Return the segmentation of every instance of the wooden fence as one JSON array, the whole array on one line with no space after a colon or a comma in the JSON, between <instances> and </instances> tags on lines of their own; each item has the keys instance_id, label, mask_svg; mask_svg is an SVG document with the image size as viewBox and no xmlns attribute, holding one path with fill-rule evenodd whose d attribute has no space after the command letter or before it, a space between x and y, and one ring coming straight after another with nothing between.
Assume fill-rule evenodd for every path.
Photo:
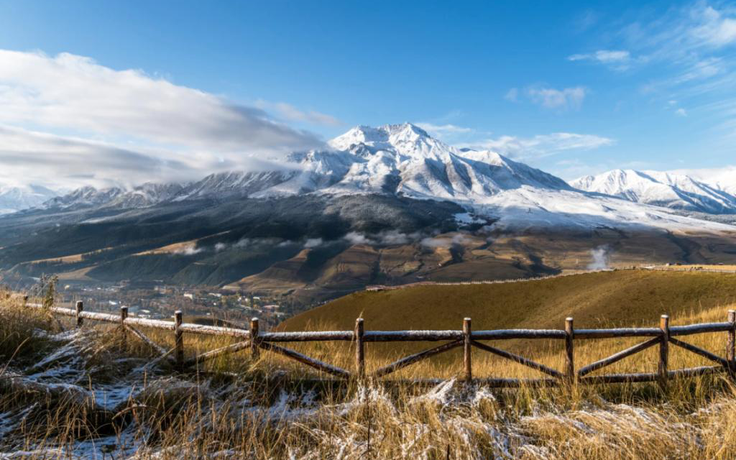
<instances>
[{"instance_id":1,"label":"wooden fence","mask_svg":"<svg viewBox=\"0 0 736 460\"><path fill-rule=\"evenodd\" d=\"M670 326L668 315L662 315L659 328L573 329L573 318L566 318L564 329L534 329L472 330L470 318L464 318L462 330L367 331L362 318L356 319L354 331L260 332L258 319L251 320L249 329L211 326L183 323L181 311L176 311L173 322L129 317L127 307L122 307L119 315L83 311L83 302L77 302L75 309L49 307L52 313L75 318L77 327L82 327L85 320L115 323L154 349L159 355L157 360L168 359L181 370L196 366L216 357L246 349L257 359L261 350L282 355L325 373L344 379L380 378L413 364L456 348L463 348L464 376L465 381L478 381L494 387L517 387L523 385L551 386L558 385L615 383L655 381L665 387L669 379L727 372L733 378L736 370L736 311L729 310L726 322ZM520 355L486 344L481 341L503 341L513 339L537 340L542 339L565 341L565 364L563 370L557 370ZM479 379L473 377L472 348L490 353L539 371L548 377L533 379L485 378ZM355 363L352 371L320 361L279 344L289 342L320 342L325 341L353 342L355 351ZM365 363L365 344L379 342L444 342L439 345L405 357L367 374ZM644 341L576 370L574 359L576 341L614 338L641 337ZM655 346L659 347L658 372L650 373L611 374L590 376L589 374ZM196 334L229 336L241 339L239 342L186 359L184 334ZM717 365L669 370L669 345L677 346L711 361ZM684 341L680 337L715 332L726 332L726 358ZM175 346L167 351L135 327L144 327L172 331ZM25 301L26 306L33 308L45 307Z\"/></svg>"}]
</instances>

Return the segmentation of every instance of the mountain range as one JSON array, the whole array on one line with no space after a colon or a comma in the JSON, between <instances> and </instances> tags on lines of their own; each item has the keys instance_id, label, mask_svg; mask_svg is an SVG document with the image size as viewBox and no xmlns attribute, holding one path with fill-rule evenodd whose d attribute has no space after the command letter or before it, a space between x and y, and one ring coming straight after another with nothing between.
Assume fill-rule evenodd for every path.
<instances>
[{"instance_id":1,"label":"mountain range","mask_svg":"<svg viewBox=\"0 0 736 460\"><path fill-rule=\"evenodd\" d=\"M144 184L131 189L85 187L0 219L0 276L22 278L53 272L70 281L160 280L181 284L201 284L300 297L305 302L323 299L377 283L396 284L434 279L450 281L535 276L572 268L658 261L729 262L735 257L736 226L715 218L736 213L736 199L728 181L718 183L676 174L629 171L615 171L570 182L491 151L455 148L436 139L420 128L409 123L376 127L359 126L330 141L327 149L294 153L272 168L259 171L217 173L187 184Z\"/></svg>"},{"instance_id":2,"label":"mountain range","mask_svg":"<svg viewBox=\"0 0 736 460\"><path fill-rule=\"evenodd\" d=\"M667 172L624 170L619 169L597 175L583 177L572 182L572 186L578 189L618 197L629 201L679 210L700 212L712 214L736 214L736 170L729 178L728 171L722 172L718 178L703 179L685 174Z\"/></svg>"},{"instance_id":3,"label":"mountain range","mask_svg":"<svg viewBox=\"0 0 736 460\"><path fill-rule=\"evenodd\" d=\"M672 228L712 226L706 223L690 221L668 211L695 211L712 214L736 214L736 184L708 182L682 174L647 171L617 170L594 176L588 176L568 183L559 178L494 152L455 148L433 138L419 127L407 123L377 127L359 126L328 142L333 150L292 153L286 161L270 171L217 173L190 184L146 184L127 190L121 188L97 189L85 187L42 203L41 209L56 210L100 207L118 209L144 208L168 201L185 201L195 199L270 198L308 194L322 195L379 194L421 199L452 201L478 214L498 219L497 227L524 228L532 226L561 226L588 227L602 225L616 227L633 225ZM625 203L620 200L652 206L644 208Z\"/></svg>"}]
</instances>

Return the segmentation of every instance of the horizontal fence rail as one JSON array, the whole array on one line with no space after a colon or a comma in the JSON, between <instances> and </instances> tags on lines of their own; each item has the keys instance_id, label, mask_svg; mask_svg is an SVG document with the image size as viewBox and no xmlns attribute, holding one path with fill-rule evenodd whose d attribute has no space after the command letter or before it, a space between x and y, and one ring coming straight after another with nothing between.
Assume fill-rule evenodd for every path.
<instances>
[{"instance_id":1,"label":"horizontal fence rail","mask_svg":"<svg viewBox=\"0 0 736 460\"><path fill-rule=\"evenodd\" d=\"M662 315L659 328L631 328L577 329L573 328L573 318L566 318L564 329L530 329L472 330L470 318L464 318L462 330L366 331L363 318L357 318L354 331L261 332L257 317L251 320L249 329L183 323L181 311L176 311L173 321L129 317L127 307L122 307L119 315L84 311L83 302L77 302L75 308L48 307L28 301L26 296L23 303L29 308L44 309L53 314L75 318L77 327L83 327L85 320L117 323L122 330L150 346L160 356L154 361L167 360L181 370L199 365L216 357L248 349L254 358L259 358L261 350L281 355L322 372L343 379L381 378L413 364L456 348L462 348L464 380L483 383L493 387L547 386L585 384L656 382L664 388L670 379L724 373L733 378L736 374L736 311L729 309L727 322L707 323L670 327L668 315ZM554 369L531 359L481 342L510 340L514 339L543 339L564 341L564 370ZM473 376L472 352L474 348L531 368L548 377L535 379L479 378ZM275 344L289 342L319 342L336 341L351 342L355 347L355 365L352 371L326 363L291 349ZM445 342L431 348L406 356L367 374L365 363L365 343L382 343L386 342ZM639 337L647 340L575 370L575 340L586 340ZM653 347L660 347L657 372L597 375L590 374ZM241 340L233 344L185 359L184 333L217 336L230 336ZM726 332L726 356L723 357L674 337ZM713 362L718 365L669 370L669 345L676 346ZM174 337L174 347L168 350L157 344L135 327L143 327L171 331ZM441 381L436 378L426 382Z\"/></svg>"}]
</instances>

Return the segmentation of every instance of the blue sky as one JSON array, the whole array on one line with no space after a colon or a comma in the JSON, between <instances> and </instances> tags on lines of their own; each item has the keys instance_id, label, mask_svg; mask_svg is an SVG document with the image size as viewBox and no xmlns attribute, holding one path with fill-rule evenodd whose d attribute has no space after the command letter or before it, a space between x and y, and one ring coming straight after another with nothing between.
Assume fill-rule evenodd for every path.
<instances>
[{"instance_id":1,"label":"blue sky","mask_svg":"<svg viewBox=\"0 0 736 460\"><path fill-rule=\"evenodd\" d=\"M736 104L736 9L727 3L709 2L582 2L450 2L116 1L70 1L0 0L0 76L0 157L7 166L5 182L25 171L36 182L55 171L66 180L95 183L134 174L136 161L165 178L190 175L193 163L205 169L236 166L244 155L252 163L276 150L314 146L359 124L376 125L407 121L418 123L450 144L491 148L568 179L613 168L666 169L712 168L735 164ZM48 162L51 147L71 143L96 159L61 152ZM93 171L71 173L75 165L93 165ZM140 120L130 121L142 103ZM94 103L112 94L101 108Z\"/></svg>"}]
</instances>

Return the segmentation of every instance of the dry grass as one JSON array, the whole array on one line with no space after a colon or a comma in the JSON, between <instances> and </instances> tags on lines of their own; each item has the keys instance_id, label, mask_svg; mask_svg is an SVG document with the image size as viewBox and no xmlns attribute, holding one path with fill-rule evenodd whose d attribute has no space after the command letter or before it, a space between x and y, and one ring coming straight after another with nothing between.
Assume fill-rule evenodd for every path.
<instances>
[{"instance_id":1,"label":"dry grass","mask_svg":"<svg viewBox=\"0 0 736 460\"><path fill-rule=\"evenodd\" d=\"M577 328L592 328L605 326L658 325L660 314L669 314L673 321L681 321L684 316L696 311L707 310L736 303L736 274L685 272L661 272L637 270L620 270L582 274L546 279L494 284L436 286L429 285L375 292L357 292L289 319L282 324L281 330L307 330L309 325L319 325L329 329L352 330L356 318L364 317L366 330L437 329L461 329L463 317L472 317L474 330L530 327L563 329L565 317L573 316ZM725 321L726 313L724 308L720 320Z\"/></svg>"},{"instance_id":2,"label":"dry grass","mask_svg":"<svg viewBox=\"0 0 736 460\"><path fill-rule=\"evenodd\" d=\"M256 363L247 352L221 357L192 372L181 374L166 365L140 370L154 355L147 346L129 335L125 338L115 326L86 325L82 331L54 337L38 331L58 332L63 326L42 312L31 314L17 302L0 300L0 351L10 364L0 386L0 452L28 451L26 458L110 457L114 458L397 459L564 459L575 458L598 459L728 459L736 457L736 394L728 379L716 376L674 381L665 393L652 384L564 388L529 388L493 391L480 386L462 384L452 380L432 388L409 385L356 384L338 385L311 383L309 377L325 377L265 351ZM474 351L474 371L477 376L537 377L536 372ZM311 355L352 370L354 353L350 343L323 343L294 346ZM553 367L562 368L561 343L538 340L532 343L499 343ZM447 355L447 359L421 363L403 370L399 376L410 378L459 376L461 359ZM633 340L576 341L576 363L578 367L632 344ZM728 305L680 311L676 324L722 321ZM613 371L653 371L656 367L656 348L617 364ZM230 338L185 335L187 355L233 343ZM111 407L94 400L103 389L122 383L136 387L129 397ZM61 390L37 374L74 365L77 381ZM690 342L723 355L725 333L686 338ZM406 350L378 350L368 343L368 359L372 369ZM697 356L672 349L672 368L705 364ZM165 348L174 345L171 332L142 330ZM77 358L39 366L38 361L53 354ZM11 374L28 385L22 388L8 384ZM44 343L36 349L24 348L38 340Z\"/></svg>"}]
</instances>

